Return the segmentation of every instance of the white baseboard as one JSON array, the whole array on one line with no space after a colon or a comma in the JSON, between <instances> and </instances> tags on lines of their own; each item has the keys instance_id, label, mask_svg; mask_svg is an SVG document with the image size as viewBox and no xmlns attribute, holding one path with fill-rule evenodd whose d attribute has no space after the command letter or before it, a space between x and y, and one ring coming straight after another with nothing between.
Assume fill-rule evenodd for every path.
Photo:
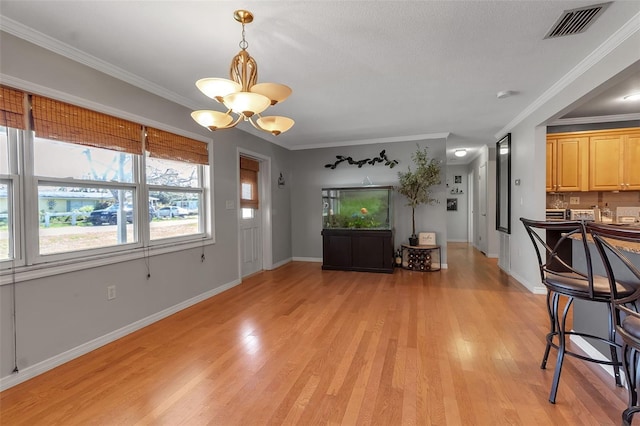
<instances>
[{"instance_id":1,"label":"white baseboard","mask_svg":"<svg viewBox=\"0 0 640 426\"><path fill-rule=\"evenodd\" d=\"M499 258L499 254L497 253L488 253L485 255L489 258Z\"/></svg>"},{"instance_id":2,"label":"white baseboard","mask_svg":"<svg viewBox=\"0 0 640 426\"><path fill-rule=\"evenodd\" d=\"M288 258L286 259L276 263L271 266L270 270L273 270L285 265L286 264L291 262L292 260L292 258Z\"/></svg>"},{"instance_id":3,"label":"white baseboard","mask_svg":"<svg viewBox=\"0 0 640 426\"><path fill-rule=\"evenodd\" d=\"M540 284L538 285L532 285L526 280L522 277L520 276L516 273L510 273L510 275L525 287L533 293L536 294L542 294L546 295L547 292L546 287ZM504 271L508 273L510 272Z\"/></svg>"},{"instance_id":4,"label":"white baseboard","mask_svg":"<svg viewBox=\"0 0 640 426\"><path fill-rule=\"evenodd\" d=\"M0 378L0 391L5 390L92 351L107 344L189 307L223 292L239 284L242 281L238 279L211 290L142 319L118 329L57 355L33 365L19 370L19 372Z\"/></svg>"},{"instance_id":5,"label":"white baseboard","mask_svg":"<svg viewBox=\"0 0 640 426\"><path fill-rule=\"evenodd\" d=\"M310 257L292 257L293 261L313 262L317 262L322 263L323 261L323 259L322 258Z\"/></svg>"},{"instance_id":6,"label":"white baseboard","mask_svg":"<svg viewBox=\"0 0 640 426\"><path fill-rule=\"evenodd\" d=\"M442 264L441 265L441 269L448 269L448 264L444 263Z\"/></svg>"},{"instance_id":7,"label":"white baseboard","mask_svg":"<svg viewBox=\"0 0 640 426\"><path fill-rule=\"evenodd\" d=\"M599 360L604 361L608 361L608 358L604 356L601 352L596 349L585 339L580 336L571 335L569 340L575 344L590 357ZM614 377L613 367L609 365L597 364L603 369L612 377ZM620 371L621 382L623 386L626 384L626 378L623 367Z\"/></svg>"}]
</instances>

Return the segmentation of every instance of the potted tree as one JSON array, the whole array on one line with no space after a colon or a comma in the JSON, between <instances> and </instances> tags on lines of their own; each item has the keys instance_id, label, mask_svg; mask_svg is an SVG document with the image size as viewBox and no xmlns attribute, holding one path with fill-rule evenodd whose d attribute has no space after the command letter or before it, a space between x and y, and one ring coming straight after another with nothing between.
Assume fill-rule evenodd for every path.
<instances>
[{"instance_id":1,"label":"potted tree","mask_svg":"<svg viewBox=\"0 0 640 426\"><path fill-rule=\"evenodd\" d=\"M407 206L412 207L412 233L409 239L410 245L414 246L418 244L418 240L415 229L415 208L422 204L434 204L439 201L432 197L431 187L440 184L441 163L433 158L429 158L426 147L422 149L418 146L416 151L411 157L415 165L415 170L412 171L410 165L407 172L398 172L399 184L396 188L398 192L406 197L408 201Z\"/></svg>"}]
</instances>

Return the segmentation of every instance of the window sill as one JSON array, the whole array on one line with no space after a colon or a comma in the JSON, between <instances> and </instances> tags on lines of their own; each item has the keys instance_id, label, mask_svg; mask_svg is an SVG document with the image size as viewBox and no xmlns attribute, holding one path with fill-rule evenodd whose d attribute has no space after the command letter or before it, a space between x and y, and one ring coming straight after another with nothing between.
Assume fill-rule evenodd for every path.
<instances>
[{"instance_id":1,"label":"window sill","mask_svg":"<svg viewBox=\"0 0 640 426\"><path fill-rule=\"evenodd\" d=\"M197 241L193 240L177 243L174 241L170 243L154 245L150 247L140 247L122 252L99 255L94 256L83 259L72 259L28 266L17 266L15 270L9 269L4 269L0 271L0 286L30 280L42 278L87 269L113 264L179 251L202 247L212 245L216 242L210 236Z\"/></svg>"}]
</instances>

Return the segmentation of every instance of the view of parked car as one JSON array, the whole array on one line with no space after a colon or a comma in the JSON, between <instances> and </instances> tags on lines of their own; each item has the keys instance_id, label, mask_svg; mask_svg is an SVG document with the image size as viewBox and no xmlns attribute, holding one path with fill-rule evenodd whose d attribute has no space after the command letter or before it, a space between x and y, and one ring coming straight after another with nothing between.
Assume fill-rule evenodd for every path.
<instances>
[{"instance_id":1,"label":"view of parked car","mask_svg":"<svg viewBox=\"0 0 640 426\"><path fill-rule=\"evenodd\" d=\"M189 215L189 211L183 208L176 206L166 206L158 209L157 212L157 217L162 218L168 218L179 217L183 218Z\"/></svg>"},{"instance_id":2,"label":"view of parked car","mask_svg":"<svg viewBox=\"0 0 640 426\"><path fill-rule=\"evenodd\" d=\"M113 225L117 224L117 216L119 208L120 208L118 204L114 204L104 209L95 210L91 212L88 221L94 225L98 225L107 224ZM124 212L128 223L133 223L133 210L125 205Z\"/></svg>"},{"instance_id":3,"label":"view of parked car","mask_svg":"<svg viewBox=\"0 0 640 426\"><path fill-rule=\"evenodd\" d=\"M88 221L95 226L106 224L113 225L117 224L117 216L119 208L119 204L115 204L103 209L95 210L91 212ZM133 223L133 208L129 205L125 205L124 208L127 223ZM151 205L149 208L149 222L156 216L156 211Z\"/></svg>"}]
</instances>

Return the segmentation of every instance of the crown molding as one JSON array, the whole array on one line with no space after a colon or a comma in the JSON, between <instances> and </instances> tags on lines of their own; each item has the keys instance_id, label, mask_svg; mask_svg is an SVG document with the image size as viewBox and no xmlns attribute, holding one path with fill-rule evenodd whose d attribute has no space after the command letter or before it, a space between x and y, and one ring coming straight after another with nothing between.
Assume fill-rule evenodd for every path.
<instances>
[{"instance_id":1,"label":"crown molding","mask_svg":"<svg viewBox=\"0 0 640 426\"><path fill-rule=\"evenodd\" d=\"M597 63L601 61L611 52L625 41L636 33L640 31L640 12L635 15L617 31L613 34L591 53L586 57L519 114L500 131L494 135L497 140L516 126L557 95Z\"/></svg>"},{"instance_id":2,"label":"crown molding","mask_svg":"<svg viewBox=\"0 0 640 426\"><path fill-rule=\"evenodd\" d=\"M301 150L323 148L327 148L347 146L365 145L383 143L395 143L420 140L437 139L447 139L451 132L444 132L440 133L422 134L382 138L378 138L358 140L344 141L328 143L313 144L294 146L289 147L290 150Z\"/></svg>"},{"instance_id":3,"label":"crown molding","mask_svg":"<svg viewBox=\"0 0 640 426\"><path fill-rule=\"evenodd\" d=\"M564 118L558 119L549 124L552 126L565 125L588 124L600 123L615 122L631 121L636 120L640 120L640 113L632 113L630 114L623 114L603 116L583 117L568 118Z\"/></svg>"},{"instance_id":4,"label":"crown molding","mask_svg":"<svg viewBox=\"0 0 640 426\"><path fill-rule=\"evenodd\" d=\"M0 15L0 27L3 31L43 48L89 67L171 101L194 110L200 108L189 99L170 91L159 85L149 81L80 50L11 19Z\"/></svg>"}]
</instances>

